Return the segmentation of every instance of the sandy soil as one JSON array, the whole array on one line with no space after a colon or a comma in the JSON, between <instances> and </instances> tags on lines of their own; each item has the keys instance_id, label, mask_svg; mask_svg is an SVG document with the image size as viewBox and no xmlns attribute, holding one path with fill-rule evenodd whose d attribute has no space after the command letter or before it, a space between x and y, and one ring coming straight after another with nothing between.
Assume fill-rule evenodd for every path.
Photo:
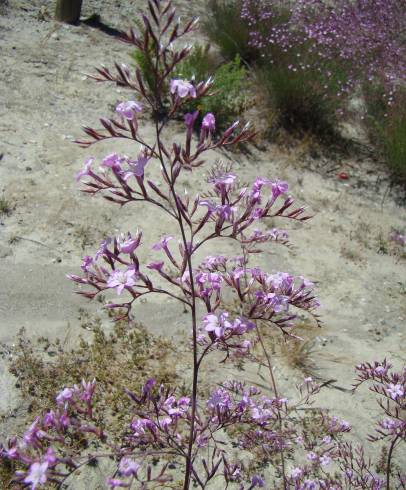
<instances>
[{"instance_id":1,"label":"sandy soil","mask_svg":"<svg viewBox=\"0 0 406 490\"><path fill-rule=\"evenodd\" d=\"M92 253L103 238L117 230L135 229L137 225L146 228L145 242L149 243L164 232L170 232L170 224L154 218L145 207L120 210L106 202L81 195L74 180L74 174L88 155L103 157L115 145L105 143L86 152L71 142L80 135L81 124L95 124L101 115L112 115L116 102L129 98L123 90L87 81L83 75L102 63L108 66L116 59L129 63L128 49L106 34L86 26L60 26L49 20L48 13L52 13L52 2L11 0L0 16L1 71L0 78L0 196L11 204L11 213L0 217L0 342L12 342L22 325L33 336L44 335L75 338L79 330L76 311L83 306L93 311L101 305L88 304L72 293L73 287L65 277L66 272L76 272L83 255ZM353 366L361 361L388 358L398 364L405 361L406 261L393 254L387 239L392 228L406 231L406 215L404 207L396 203L393 192L383 200L387 187L382 166L366 157L329 160L304 156L298 148L287 151L268 143L263 151L253 148L250 156L213 153L208 159L213 162L218 157L235 162L235 170L247 181L260 175L284 178L291 184L291 192L315 214L314 219L302 226L289 226L291 239L296 246L292 253L276 245L263 260L269 270L281 270L304 275L318 282L324 328L315 333L311 357L323 378L336 380L336 386L349 388L353 378ZM367 417L370 413L371 397L365 392L356 396L334 389L324 391L320 404L334 409L338 415L355 424L358 438L368 431ZM177 305L157 300L139 306L139 316L155 331L169 336L181 328L189 329ZM123 28L131 22L135 2L128 0L85 1L85 16L97 10L108 25ZM0 363L0 411L8 413L19 407L19 395L7 370L7 359ZM282 366L276 371L287 392L303 374ZM201 11L205 2L178 2L185 13ZM192 192L201 188L201 175L195 173L183 184ZM341 181L331 169L337 165L351 175L349 181ZM215 252L233 253L233 245L226 243ZM144 134L152 134L151 122L143 120ZM182 128L174 124L170 131L175 138ZM132 151L121 144L120 152ZM254 378L256 373L246 372L247 377ZM158 169L151 169L152 175L158 176ZM162 310L166 320L162 328ZM7 435L4 426L0 436Z\"/></svg>"}]
</instances>

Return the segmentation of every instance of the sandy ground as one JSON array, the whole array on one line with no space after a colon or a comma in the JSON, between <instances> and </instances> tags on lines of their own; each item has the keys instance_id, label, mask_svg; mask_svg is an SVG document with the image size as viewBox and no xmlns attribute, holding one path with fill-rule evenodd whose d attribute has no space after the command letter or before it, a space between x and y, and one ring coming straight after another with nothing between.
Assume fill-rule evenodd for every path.
<instances>
[{"instance_id":1,"label":"sandy ground","mask_svg":"<svg viewBox=\"0 0 406 490\"><path fill-rule=\"evenodd\" d=\"M0 342L12 342L22 325L31 336L44 335L75 338L79 330L77 314L79 306L96 310L101 305L90 305L72 293L73 285L64 277L67 272L76 272L84 254L92 254L102 239L117 230L133 230L138 226L146 228L145 243L172 229L164 220L156 220L145 207L120 210L107 202L81 195L73 176L87 156L103 157L117 145L104 143L85 151L73 144L82 124L96 125L99 116L112 114L116 102L129 98L122 90L86 80L83 75L102 63L109 67L115 59L129 63L129 49L98 30L85 26L59 26L48 20L47 12L52 12L52 2L11 0L0 17L0 155L0 196L11 204L11 214L0 216ZM282 150L269 143L263 151L253 148L250 156L212 153L208 160L213 161L219 157L236 162L234 169L245 180L252 180L259 175L286 179L291 184L291 192L316 215L312 221L300 226L287 225L295 248L292 253L276 245L262 261L269 270L281 270L304 275L318 282L324 327L316 335L311 356L322 378L337 380L336 385L349 388L353 378L353 366L361 361L388 358L399 364L405 361L406 333L405 327L406 309L406 261L391 253L383 253L390 231L394 228L406 231L406 212L391 193L383 200L387 187L377 176L386 177L383 168L366 157L339 160L338 167L350 173L349 181L339 181L335 172L328 172L337 162L322 158L303 157L298 150ZM324 392L319 404L335 409L336 414L354 423L357 437L366 435L372 399L365 391L356 396L333 389ZM156 332L168 335L188 327L178 307L170 303L156 300L140 306L138 315ZM85 0L84 16L98 10L109 25L122 28L130 24L135 3L128 0L98 2ZM19 406L19 397L5 359L0 362L0 411L7 413ZM281 366L276 372L287 392L302 374ZM184 184L191 192L201 189L201 176L193 174ZM180 2L183 11L197 13L205 2ZM233 253L233 245L226 243L216 253ZM145 119L143 126L145 134L152 134L151 122ZM175 138L181 127L174 124L170 131ZM121 153L134 150L121 145ZM151 169L152 175L158 176L158 169Z\"/></svg>"}]
</instances>

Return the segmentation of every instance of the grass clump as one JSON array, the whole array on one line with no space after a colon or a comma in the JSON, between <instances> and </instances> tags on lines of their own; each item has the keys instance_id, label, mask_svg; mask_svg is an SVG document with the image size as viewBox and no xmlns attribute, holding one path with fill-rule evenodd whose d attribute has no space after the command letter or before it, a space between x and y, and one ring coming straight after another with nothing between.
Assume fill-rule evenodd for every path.
<instances>
[{"instance_id":1,"label":"grass clump","mask_svg":"<svg viewBox=\"0 0 406 490\"><path fill-rule=\"evenodd\" d=\"M221 53L227 60L235 60L237 56L245 62L249 62L256 76L257 89L263 93L268 112L273 117L267 117L271 132L278 127L300 135L311 133L317 135L324 142L329 143L337 139L337 114L343 103L337 96L341 71L338 66L326 67L323 73L315 68L303 70L295 67L297 60L301 60L303 65L310 67L316 66L307 45L292 46L288 51L275 44L259 48L250 43L250 26L248 21L242 17L243 0L210 0L208 4L208 16L202 27L212 42L218 45ZM265 33L285 25L290 15L285 6L273 7L273 15L256 26Z\"/></svg>"}]
</instances>

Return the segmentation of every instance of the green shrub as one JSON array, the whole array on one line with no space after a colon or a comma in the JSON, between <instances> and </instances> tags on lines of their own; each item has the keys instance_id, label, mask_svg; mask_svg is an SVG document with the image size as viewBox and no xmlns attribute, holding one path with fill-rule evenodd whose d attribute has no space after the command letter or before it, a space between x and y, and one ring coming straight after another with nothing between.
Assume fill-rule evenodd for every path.
<instances>
[{"instance_id":1,"label":"green shrub","mask_svg":"<svg viewBox=\"0 0 406 490\"><path fill-rule=\"evenodd\" d=\"M392 171L394 179L406 183L406 87L399 88L393 103L390 107L385 99L383 89L375 87L366 86L364 90L367 106L367 115L366 119L371 139L381 152Z\"/></svg>"},{"instance_id":2,"label":"green shrub","mask_svg":"<svg viewBox=\"0 0 406 490\"><path fill-rule=\"evenodd\" d=\"M217 45L225 59L231 61L235 60L237 54L246 63L254 61L258 58L258 50L249 45L249 28L245 20L241 18L241 14L242 0L208 0L207 5L207 9L208 13L206 19L203 20L203 29L211 41Z\"/></svg>"},{"instance_id":3,"label":"green shrub","mask_svg":"<svg viewBox=\"0 0 406 490\"><path fill-rule=\"evenodd\" d=\"M246 106L245 88L246 88L247 73L245 68L241 65L241 61L239 55L235 56L234 60L227 63L221 64L216 69L216 61L209 51L209 47L196 46L191 54L184 62L180 64L177 70L177 76L189 80L194 78L198 81L204 80L212 76L214 77L214 84L210 96L205 96L199 99L197 107L192 101L183 108L189 111L193 111L199 109L201 118L207 113L211 112L215 114L218 127L223 128L231 123L239 116Z\"/></svg>"}]
</instances>

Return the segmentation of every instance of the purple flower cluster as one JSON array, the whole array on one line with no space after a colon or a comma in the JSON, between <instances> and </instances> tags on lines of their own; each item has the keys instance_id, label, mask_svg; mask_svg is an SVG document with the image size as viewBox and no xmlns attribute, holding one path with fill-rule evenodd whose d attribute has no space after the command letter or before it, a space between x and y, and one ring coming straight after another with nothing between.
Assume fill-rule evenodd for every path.
<instances>
[{"instance_id":1,"label":"purple flower cluster","mask_svg":"<svg viewBox=\"0 0 406 490\"><path fill-rule=\"evenodd\" d=\"M338 97L352 91L360 84L373 82L386 87L388 105L393 104L397 85L406 81L406 46L400 34L406 27L406 15L403 0L337 0L332 3L327 0L302 0L286 5L274 0L243 0L242 15L251 29L251 44L265 54L270 54L276 45L281 53L290 55L289 69L293 71L317 70L325 75L327 79L338 78L339 88ZM332 61L339 66L339 73L329 69Z\"/></svg>"},{"instance_id":2,"label":"purple flower cluster","mask_svg":"<svg viewBox=\"0 0 406 490\"><path fill-rule=\"evenodd\" d=\"M28 486L33 490L44 485L48 482L57 482L61 475L60 468L64 468L73 472L77 465L73 458L68 455L63 451L67 442L84 437L89 438L90 434L98 440L104 439L104 432L95 422L93 415L94 394L96 385L94 380L89 382L82 381L81 385L76 385L70 388L65 388L56 396L57 408L47 411L44 416L36 418L20 439L14 438L10 439L7 446L0 449L2 457L23 463L27 471L17 471L15 480L24 486Z\"/></svg>"}]
</instances>

